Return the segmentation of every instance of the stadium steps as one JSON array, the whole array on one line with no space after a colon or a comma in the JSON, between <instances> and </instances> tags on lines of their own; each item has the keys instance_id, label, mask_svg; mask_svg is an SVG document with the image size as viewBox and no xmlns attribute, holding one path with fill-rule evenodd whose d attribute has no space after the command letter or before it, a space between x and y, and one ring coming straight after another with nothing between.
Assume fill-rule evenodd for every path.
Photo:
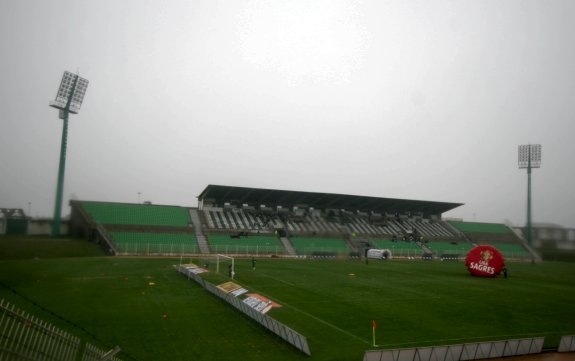
<instances>
[{"instance_id":1,"label":"stadium steps","mask_svg":"<svg viewBox=\"0 0 575 361\"><path fill-rule=\"evenodd\" d=\"M290 255L294 256L296 255L296 251L292 244L287 237L280 237L280 240L286 250L286 252Z\"/></svg>"},{"instance_id":2,"label":"stadium steps","mask_svg":"<svg viewBox=\"0 0 575 361\"><path fill-rule=\"evenodd\" d=\"M478 246L478 243L473 240L470 236L464 233L461 234L463 238L464 239L473 246L475 247Z\"/></svg>"},{"instance_id":3,"label":"stadium steps","mask_svg":"<svg viewBox=\"0 0 575 361\"><path fill-rule=\"evenodd\" d=\"M458 237L460 238L464 238L472 244L475 245L477 245L472 241L461 231L454 226L449 222L442 222L442 223L446 229L447 229Z\"/></svg>"},{"instance_id":4,"label":"stadium steps","mask_svg":"<svg viewBox=\"0 0 575 361\"><path fill-rule=\"evenodd\" d=\"M73 201L69 202L72 208L77 210L85 223L91 226L94 226L98 224L84 208L81 202L73 200Z\"/></svg>"},{"instance_id":5,"label":"stadium steps","mask_svg":"<svg viewBox=\"0 0 575 361\"><path fill-rule=\"evenodd\" d=\"M109 248L107 251L114 255L116 255L120 252L118 251L119 247L118 246L111 235L109 234L104 226L100 224L97 224L96 227L97 232L99 232L101 239L105 241Z\"/></svg>"},{"instance_id":6,"label":"stadium steps","mask_svg":"<svg viewBox=\"0 0 575 361\"><path fill-rule=\"evenodd\" d=\"M443 233L447 236L453 237L457 237L459 233L455 231L455 227L450 227L449 223L447 222L442 221L435 223L436 222L433 223L434 227L437 227L442 230Z\"/></svg>"},{"instance_id":7,"label":"stadium steps","mask_svg":"<svg viewBox=\"0 0 575 361\"><path fill-rule=\"evenodd\" d=\"M197 241L200 250L202 254L210 254L210 249L202 230L202 226L199 214L197 209L189 209L190 218L194 227Z\"/></svg>"},{"instance_id":8,"label":"stadium steps","mask_svg":"<svg viewBox=\"0 0 575 361\"><path fill-rule=\"evenodd\" d=\"M523 246L529 253L533 258L533 261L538 263L543 261L542 257L531 247L530 247L526 241L525 243L524 241Z\"/></svg>"},{"instance_id":9,"label":"stadium steps","mask_svg":"<svg viewBox=\"0 0 575 361\"><path fill-rule=\"evenodd\" d=\"M357 252L355 253L361 254L363 250L367 248L371 248L372 246L368 238L363 237L359 236L355 236L354 238L353 234L351 238L346 238L346 241L352 252Z\"/></svg>"},{"instance_id":10,"label":"stadium steps","mask_svg":"<svg viewBox=\"0 0 575 361\"><path fill-rule=\"evenodd\" d=\"M537 262L538 263L543 261L542 257L530 246L523 236L518 230L514 229L512 225L507 223L506 224L506 225L515 235L520 241L525 249L526 249L533 258L532 257L533 262Z\"/></svg>"},{"instance_id":11,"label":"stadium steps","mask_svg":"<svg viewBox=\"0 0 575 361\"><path fill-rule=\"evenodd\" d=\"M351 238L347 237L345 237L344 240L345 242L348 246L352 253L353 252L359 252L358 246L357 248L356 245Z\"/></svg>"},{"instance_id":12,"label":"stadium steps","mask_svg":"<svg viewBox=\"0 0 575 361\"><path fill-rule=\"evenodd\" d=\"M425 254L428 254L435 255L435 252L427 246L427 245L420 242L417 242L418 244L422 249Z\"/></svg>"}]
</instances>

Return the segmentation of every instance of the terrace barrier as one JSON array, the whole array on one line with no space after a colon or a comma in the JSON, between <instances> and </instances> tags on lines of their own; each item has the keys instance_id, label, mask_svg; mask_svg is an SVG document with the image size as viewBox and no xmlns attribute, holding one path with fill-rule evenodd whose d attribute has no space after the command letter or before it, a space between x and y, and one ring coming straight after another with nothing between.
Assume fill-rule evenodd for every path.
<instances>
[{"instance_id":1,"label":"terrace barrier","mask_svg":"<svg viewBox=\"0 0 575 361\"><path fill-rule=\"evenodd\" d=\"M100 235L100 236L108 246L109 247L107 251L113 255L117 255L118 253L118 249L117 245L104 226L100 224L97 224L96 228Z\"/></svg>"},{"instance_id":2,"label":"terrace barrier","mask_svg":"<svg viewBox=\"0 0 575 361\"><path fill-rule=\"evenodd\" d=\"M575 336L563 336L560 341L558 349L558 352L575 352Z\"/></svg>"},{"instance_id":3,"label":"terrace barrier","mask_svg":"<svg viewBox=\"0 0 575 361\"><path fill-rule=\"evenodd\" d=\"M135 242L124 242L122 243L118 243L117 248L117 255L130 255L153 256L178 256L201 253L198 244L168 243L147 243L143 242L139 243Z\"/></svg>"},{"instance_id":4,"label":"terrace barrier","mask_svg":"<svg viewBox=\"0 0 575 361\"><path fill-rule=\"evenodd\" d=\"M282 246L276 246L254 245L232 245L210 244L210 248L212 251L212 253L218 254L243 255L255 255L253 256L276 254L286 254L286 249Z\"/></svg>"},{"instance_id":5,"label":"terrace barrier","mask_svg":"<svg viewBox=\"0 0 575 361\"><path fill-rule=\"evenodd\" d=\"M107 353L90 344L83 342L78 338L48 323L38 319L17 308L2 299L0 303L0 360L29 360L62 361L101 361ZM112 356L105 359L112 361L122 361L116 357Z\"/></svg>"},{"instance_id":6,"label":"terrace barrier","mask_svg":"<svg viewBox=\"0 0 575 361\"><path fill-rule=\"evenodd\" d=\"M463 361L524 355L541 353L544 341L544 337L538 337L536 338L530 338L488 342L458 344L452 345L424 347L370 351L365 352L363 360L368 361Z\"/></svg>"},{"instance_id":7,"label":"terrace barrier","mask_svg":"<svg viewBox=\"0 0 575 361\"><path fill-rule=\"evenodd\" d=\"M110 249L113 249L116 255L139 255L148 256L152 255L175 256L194 254L203 254L203 253L198 243L191 244L179 243L162 243L140 242L118 242L110 243L109 238L107 242L114 245L115 249L110 245ZM251 256L274 255L285 255L287 253L284 247L273 246L243 245L211 245L212 254L240 255Z\"/></svg>"},{"instance_id":8,"label":"terrace barrier","mask_svg":"<svg viewBox=\"0 0 575 361\"><path fill-rule=\"evenodd\" d=\"M307 338L287 326L267 315L261 313L250 307L239 299L230 294L224 292L211 283L205 280L200 276L181 266L175 266L178 271L196 282L211 293L224 300L249 317L299 350L309 356L311 355L307 340Z\"/></svg>"}]
</instances>

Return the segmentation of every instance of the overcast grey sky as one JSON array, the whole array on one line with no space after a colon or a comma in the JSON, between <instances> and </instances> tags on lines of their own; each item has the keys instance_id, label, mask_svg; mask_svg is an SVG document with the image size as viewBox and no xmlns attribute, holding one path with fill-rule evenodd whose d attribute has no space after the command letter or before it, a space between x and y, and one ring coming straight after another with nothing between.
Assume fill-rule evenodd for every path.
<instances>
[{"instance_id":1,"label":"overcast grey sky","mask_svg":"<svg viewBox=\"0 0 575 361\"><path fill-rule=\"evenodd\" d=\"M81 112L70 119L65 189L65 214L69 213L68 199L129 202L149 200L154 203L197 206L197 195L210 184L466 203L445 215L470 221L526 223L527 171L517 169L518 144L543 144L542 167L533 171L533 221L552 222L575 228L575 141L575 1L447 0L396 1L296 0L164 0L0 0L0 207L30 208L33 216L53 215L62 122L48 103L54 99L64 70L78 72L90 82Z\"/></svg>"}]
</instances>

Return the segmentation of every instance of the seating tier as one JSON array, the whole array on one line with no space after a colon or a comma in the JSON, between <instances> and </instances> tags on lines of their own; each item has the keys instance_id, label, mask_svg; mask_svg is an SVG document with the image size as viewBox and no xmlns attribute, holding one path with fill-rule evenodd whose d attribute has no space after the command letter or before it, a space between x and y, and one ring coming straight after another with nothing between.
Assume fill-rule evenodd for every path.
<instances>
[{"instance_id":1,"label":"seating tier","mask_svg":"<svg viewBox=\"0 0 575 361\"><path fill-rule=\"evenodd\" d=\"M169 253L173 254L190 253L199 253L196 236L191 233L166 233L144 232L131 232L111 231L110 233L118 247L118 251L122 253L149 254L158 254Z\"/></svg>"},{"instance_id":2,"label":"seating tier","mask_svg":"<svg viewBox=\"0 0 575 361\"><path fill-rule=\"evenodd\" d=\"M190 223L190 218L188 209L183 207L172 206L132 204L108 203L102 202L82 202L82 207L92 218L97 223L103 224L126 225L161 226L182 227L187 227Z\"/></svg>"},{"instance_id":3,"label":"seating tier","mask_svg":"<svg viewBox=\"0 0 575 361\"><path fill-rule=\"evenodd\" d=\"M342 239L319 237L292 237L290 240L295 249L297 254L311 254L315 253L336 254L349 254L350 249L346 242Z\"/></svg>"},{"instance_id":4,"label":"seating tier","mask_svg":"<svg viewBox=\"0 0 575 361\"><path fill-rule=\"evenodd\" d=\"M214 234L207 237L208 243L212 253L229 254L282 254L286 253L285 249L281 242L277 237L256 235L243 236L221 235Z\"/></svg>"}]
</instances>

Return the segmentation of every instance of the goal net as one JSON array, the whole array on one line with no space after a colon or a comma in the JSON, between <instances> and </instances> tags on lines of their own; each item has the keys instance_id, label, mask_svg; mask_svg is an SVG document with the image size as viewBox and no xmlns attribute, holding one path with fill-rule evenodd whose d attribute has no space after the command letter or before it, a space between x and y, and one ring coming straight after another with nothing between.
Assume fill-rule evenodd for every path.
<instances>
[{"instance_id":1,"label":"goal net","mask_svg":"<svg viewBox=\"0 0 575 361\"><path fill-rule=\"evenodd\" d=\"M235 272L235 260L233 257L219 254L217 254L216 259L216 273L220 273L220 271L223 273L227 273L230 278L234 280Z\"/></svg>"}]
</instances>

